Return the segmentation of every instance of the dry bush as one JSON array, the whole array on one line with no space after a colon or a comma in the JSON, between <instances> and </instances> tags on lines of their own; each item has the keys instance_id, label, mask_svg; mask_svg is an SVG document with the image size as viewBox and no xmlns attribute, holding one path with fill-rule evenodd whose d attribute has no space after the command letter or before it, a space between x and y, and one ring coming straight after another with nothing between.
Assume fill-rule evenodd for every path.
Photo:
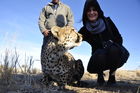
<instances>
[{"instance_id":1,"label":"dry bush","mask_svg":"<svg viewBox=\"0 0 140 93\"><path fill-rule=\"evenodd\" d=\"M21 66L20 62L19 61L19 56L16 50L16 48L14 52L7 50L6 49L5 54L1 55L0 62L0 93L7 93L7 91L11 90L15 90L24 89L24 88L20 86L22 85L27 86L31 86L32 80L33 82L32 78L33 74L36 74L40 71L37 69L33 68L33 64L34 62L33 57L28 57L25 55L24 65Z\"/></svg>"},{"instance_id":2,"label":"dry bush","mask_svg":"<svg viewBox=\"0 0 140 93\"><path fill-rule=\"evenodd\" d=\"M6 49L5 54L3 60L1 57L1 64L0 68L1 66L0 71L0 77L1 83L7 84L5 85L12 83L10 82L11 80L12 74L16 72L17 72L16 69L16 65L18 60L18 56L16 52L15 51L15 55L9 54L11 53L7 50Z\"/></svg>"},{"instance_id":3,"label":"dry bush","mask_svg":"<svg viewBox=\"0 0 140 93\"><path fill-rule=\"evenodd\" d=\"M1 91L0 92L3 93L7 91L8 91L8 90L10 86L13 82L12 73L13 75L16 71L17 73L16 69L16 65L18 61L19 56L18 55L16 51L15 50L15 54L13 56L8 49L7 51L6 49L4 56L1 56L0 63L1 61L0 68L0 86L1 90L0 88Z\"/></svg>"}]
</instances>

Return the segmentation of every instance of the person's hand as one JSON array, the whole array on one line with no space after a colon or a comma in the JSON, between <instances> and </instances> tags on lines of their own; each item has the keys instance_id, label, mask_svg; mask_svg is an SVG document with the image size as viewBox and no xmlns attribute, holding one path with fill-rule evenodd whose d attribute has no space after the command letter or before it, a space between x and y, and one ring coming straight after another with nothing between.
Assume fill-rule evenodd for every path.
<instances>
[{"instance_id":1,"label":"person's hand","mask_svg":"<svg viewBox=\"0 0 140 93\"><path fill-rule=\"evenodd\" d=\"M43 32L43 34L45 37L48 36L49 32L50 31L46 30Z\"/></svg>"}]
</instances>

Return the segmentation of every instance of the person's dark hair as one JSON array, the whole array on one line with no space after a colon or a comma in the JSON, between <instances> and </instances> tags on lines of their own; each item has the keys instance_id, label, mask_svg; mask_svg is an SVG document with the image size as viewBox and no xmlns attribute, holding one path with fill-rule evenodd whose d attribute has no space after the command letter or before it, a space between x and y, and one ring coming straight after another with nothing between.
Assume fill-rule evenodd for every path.
<instances>
[{"instance_id":1,"label":"person's dark hair","mask_svg":"<svg viewBox=\"0 0 140 93\"><path fill-rule=\"evenodd\" d=\"M99 19L100 18L104 17L103 11L102 11L98 2L96 1L98 0L86 0L84 7L82 19L83 23L84 26L86 24L84 23L88 20L87 19L86 13L91 6L95 8L97 11L99 15Z\"/></svg>"}]
</instances>

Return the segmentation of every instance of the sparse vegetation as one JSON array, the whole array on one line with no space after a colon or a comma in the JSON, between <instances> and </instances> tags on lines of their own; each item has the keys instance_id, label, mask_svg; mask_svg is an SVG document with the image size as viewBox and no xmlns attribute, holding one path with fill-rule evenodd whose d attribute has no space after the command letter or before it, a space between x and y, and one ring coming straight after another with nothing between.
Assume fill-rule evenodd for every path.
<instances>
[{"instance_id":1,"label":"sparse vegetation","mask_svg":"<svg viewBox=\"0 0 140 93\"><path fill-rule=\"evenodd\" d=\"M90 74L86 72L83 77L82 80L84 82L82 86L66 86L66 90L57 90L57 86L51 87L52 86L46 87L41 83L41 81L42 75L39 70L33 67L34 61L33 57L27 57L25 54L24 63L22 66L20 63L20 57L16 50L16 48L14 52L12 52L8 50L5 51L5 54L1 55L0 60L0 93L140 93L140 70L133 71L119 70L117 72L117 78L118 84L113 86L109 86L105 85L103 86L99 86L96 84L96 80L97 76L94 74ZM108 76L106 72L104 73L106 74L105 78L107 81Z\"/></svg>"}]
</instances>

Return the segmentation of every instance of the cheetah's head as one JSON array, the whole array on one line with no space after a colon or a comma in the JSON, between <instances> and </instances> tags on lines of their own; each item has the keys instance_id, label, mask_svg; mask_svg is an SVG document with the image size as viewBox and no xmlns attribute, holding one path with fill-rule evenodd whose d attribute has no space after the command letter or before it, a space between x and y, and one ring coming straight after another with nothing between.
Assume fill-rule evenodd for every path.
<instances>
[{"instance_id":1,"label":"cheetah's head","mask_svg":"<svg viewBox=\"0 0 140 93\"><path fill-rule=\"evenodd\" d=\"M77 32L76 31L74 28L69 26L63 27L53 26L55 27L52 27L51 31L54 37L58 39L58 44L64 46L66 48L70 49L76 46L79 46L81 44L82 40L82 35Z\"/></svg>"}]
</instances>

